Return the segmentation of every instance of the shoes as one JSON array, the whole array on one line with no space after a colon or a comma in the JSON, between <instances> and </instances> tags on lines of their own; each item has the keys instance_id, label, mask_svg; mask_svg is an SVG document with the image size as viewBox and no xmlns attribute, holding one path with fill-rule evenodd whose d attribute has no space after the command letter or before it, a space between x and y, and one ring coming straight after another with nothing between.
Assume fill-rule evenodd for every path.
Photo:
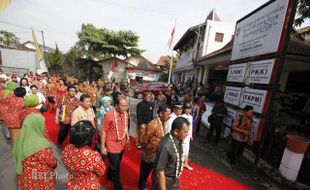
<instances>
[{"instance_id":1,"label":"shoes","mask_svg":"<svg viewBox=\"0 0 310 190\"><path fill-rule=\"evenodd\" d=\"M141 149L143 147L141 145L137 145L137 149Z\"/></svg>"},{"instance_id":2,"label":"shoes","mask_svg":"<svg viewBox=\"0 0 310 190\"><path fill-rule=\"evenodd\" d=\"M188 165L184 166L184 167L191 171L193 171L193 168Z\"/></svg>"}]
</instances>

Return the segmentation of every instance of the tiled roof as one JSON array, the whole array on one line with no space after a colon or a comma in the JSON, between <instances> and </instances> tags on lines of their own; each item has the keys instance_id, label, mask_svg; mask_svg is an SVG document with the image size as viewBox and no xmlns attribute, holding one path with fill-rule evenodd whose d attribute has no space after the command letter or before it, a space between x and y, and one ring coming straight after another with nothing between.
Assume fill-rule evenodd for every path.
<instances>
[{"instance_id":1,"label":"tiled roof","mask_svg":"<svg viewBox=\"0 0 310 190\"><path fill-rule=\"evenodd\" d=\"M171 61L171 56L167 55L168 56L161 56L157 62L156 65L162 67L162 66L166 66L167 62L170 63ZM174 58L174 61L173 63L175 66L176 62L176 58Z\"/></svg>"},{"instance_id":2,"label":"tiled roof","mask_svg":"<svg viewBox=\"0 0 310 190\"><path fill-rule=\"evenodd\" d=\"M9 47L2 45L0 45L0 48L7 49L15 50L28 51L36 51L32 49L30 49L28 48L21 44L22 45L20 45L16 47Z\"/></svg>"},{"instance_id":3,"label":"tiled roof","mask_svg":"<svg viewBox=\"0 0 310 190\"><path fill-rule=\"evenodd\" d=\"M126 61L133 65L136 65L130 62L131 59L138 59L138 62L136 66L132 66L128 68L140 69L138 70L154 71L158 71L159 73L160 69L157 68L156 65L155 65L150 61L144 57L140 55L141 56L136 56L127 58Z\"/></svg>"}]
</instances>

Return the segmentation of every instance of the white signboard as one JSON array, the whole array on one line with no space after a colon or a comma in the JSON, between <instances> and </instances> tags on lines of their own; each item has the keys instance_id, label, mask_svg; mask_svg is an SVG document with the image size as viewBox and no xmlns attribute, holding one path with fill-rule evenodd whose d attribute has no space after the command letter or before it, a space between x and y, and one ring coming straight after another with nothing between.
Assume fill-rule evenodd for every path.
<instances>
[{"instance_id":1,"label":"white signboard","mask_svg":"<svg viewBox=\"0 0 310 190\"><path fill-rule=\"evenodd\" d=\"M237 23L235 31L235 35L232 52L231 60L235 60L252 56L261 55L269 53L277 52L279 46L283 25L285 20L288 7L289 0L277 0L268 5L252 15Z\"/></svg>"},{"instance_id":2,"label":"white signboard","mask_svg":"<svg viewBox=\"0 0 310 190\"><path fill-rule=\"evenodd\" d=\"M268 91L266 90L251 89L246 87L243 91L240 102L240 107L243 108L247 105L249 105L253 106L254 109L252 110L258 113L263 113L263 110L265 103Z\"/></svg>"},{"instance_id":3,"label":"white signboard","mask_svg":"<svg viewBox=\"0 0 310 190\"><path fill-rule=\"evenodd\" d=\"M242 88L236 87L227 86L225 91L224 100L227 103L234 105L239 106L240 96L241 96Z\"/></svg>"},{"instance_id":4,"label":"white signboard","mask_svg":"<svg viewBox=\"0 0 310 190\"><path fill-rule=\"evenodd\" d=\"M271 79L274 66L275 63L275 59L268 59L270 60L265 60L252 62L248 63L248 69L245 81L246 84L254 83L257 84L270 84L271 81L269 80Z\"/></svg>"},{"instance_id":5,"label":"white signboard","mask_svg":"<svg viewBox=\"0 0 310 190\"><path fill-rule=\"evenodd\" d=\"M229 107L227 107L227 111L228 113L227 117L224 118L223 123L230 127L231 127L234 120L235 119L238 112L238 111Z\"/></svg>"},{"instance_id":6,"label":"white signboard","mask_svg":"<svg viewBox=\"0 0 310 190\"><path fill-rule=\"evenodd\" d=\"M244 81L245 76L246 72L247 64L245 63L241 64L230 65L229 68L227 77L227 81L230 82L236 82L243 83Z\"/></svg>"}]
</instances>

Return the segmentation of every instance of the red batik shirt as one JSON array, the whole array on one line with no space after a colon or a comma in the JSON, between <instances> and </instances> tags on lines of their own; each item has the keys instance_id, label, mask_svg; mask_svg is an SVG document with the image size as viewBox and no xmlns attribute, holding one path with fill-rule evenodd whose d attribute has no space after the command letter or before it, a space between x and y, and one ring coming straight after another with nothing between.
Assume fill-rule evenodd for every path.
<instances>
[{"instance_id":1,"label":"red batik shirt","mask_svg":"<svg viewBox=\"0 0 310 190\"><path fill-rule=\"evenodd\" d=\"M106 147L108 152L113 153L119 153L123 151L127 141L127 134L125 136L122 140L119 141L117 136L115 120L114 115L114 109L113 109L107 113L104 118L104 120L102 126L102 131L106 132ZM128 116L127 112L121 113L117 111L116 110L116 115L118 122L118 127L119 135L120 139L123 136L124 132L124 128L126 127L126 129L128 133ZM126 124L127 122L127 127L126 125L125 127L125 113L127 118Z\"/></svg>"},{"instance_id":2,"label":"red batik shirt","mask_svg":"<svg viewBox=\"0 0 310 190\"><path fill-rule=\"evenodd\" d=\"M66 167L70 173L68 179L66 188L69 190L74 189L100 189L100 178L104 176L105 170L105 166L99 153L93 150L87 146L84 146L79 148L72 144L69 144L64 150L62 154L62 160Z\"/></svg>"},{"instance_id":3,"label":"red batik shirt","mask_svg":"<svg viewBox=\"0 0 310 190\"><path fill-rule=\"evenodd\" d=\"M6 127L11 128L21 128L22 123L20 123L20 118L21 110L23 109L24 105L24 98L22 97L18 97L13 94L10 94L7 98L5 102L7 103L8 111L6 114L5 119L5 123Z\"/></svg>"},{"instance_id":4,"label":"red batik shirt","mask_svg":"<svg viewBox=\"0 0 310 190\"><path fill-rule=\"evenodd\" d=\"M57 161L53 153L53 152L52 148L46 148L28 157L24 160L22 162L22 172L20 176L19 174L17 178L18 182L18 186L19 188L24 190L43 189L47 189L51 190L56 189L54 170L55 169L57 165Z\"/></svg>"}]
</instances>

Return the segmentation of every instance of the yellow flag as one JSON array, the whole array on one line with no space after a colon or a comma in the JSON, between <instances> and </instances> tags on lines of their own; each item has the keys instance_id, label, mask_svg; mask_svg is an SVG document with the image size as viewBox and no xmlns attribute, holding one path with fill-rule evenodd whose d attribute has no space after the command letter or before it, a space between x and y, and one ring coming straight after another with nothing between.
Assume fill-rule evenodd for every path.
<instances>
[{"instance_id":1,"label":"yellow flag","mask_svg":"<svg viewBox=\"0 0 310 190\"><path fill-rule=\"evenodd\" d=\"M0 0L0 12L2 12L11 2L11 0Z\"/></svg>"},{"instance_id":2,"label":"yellow flag","mask_svg":"<svg viewBox=\"0 0 310 190\"><path fill-rule=\"evenodd\" d=\"M39 43L38 45L33 29L32 31L32 36L36 49L37 57L39 61L42 60L42 55L41 51L39 47Z\"/></svg>"}]
</instances>

